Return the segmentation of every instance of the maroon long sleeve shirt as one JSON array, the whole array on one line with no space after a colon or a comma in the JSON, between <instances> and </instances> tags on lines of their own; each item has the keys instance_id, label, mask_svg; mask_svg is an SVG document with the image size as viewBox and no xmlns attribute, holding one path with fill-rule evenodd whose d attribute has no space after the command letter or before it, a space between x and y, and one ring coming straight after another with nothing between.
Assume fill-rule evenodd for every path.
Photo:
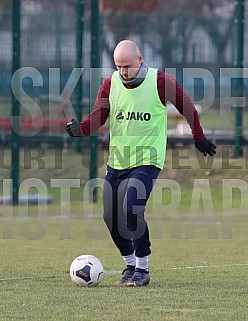
<instances>
[{"instance_id":1,"label":"maroon long sleeve shirt","mask_svg":"<svg viewBox=\"0 0 248 321\"><path fill-rule=\"evenodd\" d=\"M197 111L191 99L183 90L178 83L174 77L167 73L158 70L157 84L158 92L161 101L163 105L166 105L167 101L169 101L176 107L180 114L184 116L189 124L191 128L194 141L199 142L205 139L202 127L201 127ZM109 96L110 92L111 82L111 75L104 80L104 81L100 88L92 111L90 115L81 122L80 125L84 135L89 135L103 125L106 121L108 117L110 110ZM125 86L131 90L136 86Z\"/></svg>"}]
</instances>

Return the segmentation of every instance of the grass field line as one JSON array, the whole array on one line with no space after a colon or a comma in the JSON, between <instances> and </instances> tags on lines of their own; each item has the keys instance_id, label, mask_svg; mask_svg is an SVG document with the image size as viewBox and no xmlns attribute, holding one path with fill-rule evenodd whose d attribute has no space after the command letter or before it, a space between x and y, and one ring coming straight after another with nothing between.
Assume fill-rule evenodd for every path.
<instances>
[{"instance_id":1,"label":"grass field line","mask_svg":"<svg viewBox=\"0 0 248 321\"><path fill-rule=\"evenodd\" d=\"M195 266L173 267L168 269L171 270L189 270L198 269L217 268L223 268L228 267L226 268L241 267L248 266L248 263L236 263L238 264L234 264L214 265L205 265ZM0 281L16 281L42 279L48 279L61 278L68 277L68 273L63 275L47 276L36 276L24 277L4 278L0 278ZM104 272L107 275L118 275L122 273L122 271L120 270L109 270Z\"/></svg>"},{"instance_id":2,"label":"grass field line","mask_svg":"<svg viewBox=\"0 0 248 321\"><path fill-rule=\"evenodd\" d=\"M68 277L68 275L60 275L58 276L38 276L22 277L6 278L0 278L0 281L20 281L25 280L46 279L50 279L59 278Z\"/></svg>"},{"instance_id":3,"label":"grass field line","mask_svg":"<svg viewBox=\"0 0 248 321\"><path fill-rule=\"evenodd\" d=\"M172 270L179 270L196 269L212 268L216 268L231 267L237 267L248 266L248 263L238 263L236 264L232 264L216 265L206 265L194 266L178 267L174 267L170 269Z\"/></svg>"},{"instance_id":4,"label":"grass field line","mask_svg":"<svg viewBox=\"0 0 248 321\"><path fill-rule=\"evenodd\" d=\"M24 280L47 279L61 278L68 277L69 272L63 275L47 276L33 276L27 277L29 276L22 277L4 278L0 278L0 281L20 281ZM122 271L120 270L111 270L103 272L107 275L118 275L122 273Z\"/></svg>"}]
</instances>

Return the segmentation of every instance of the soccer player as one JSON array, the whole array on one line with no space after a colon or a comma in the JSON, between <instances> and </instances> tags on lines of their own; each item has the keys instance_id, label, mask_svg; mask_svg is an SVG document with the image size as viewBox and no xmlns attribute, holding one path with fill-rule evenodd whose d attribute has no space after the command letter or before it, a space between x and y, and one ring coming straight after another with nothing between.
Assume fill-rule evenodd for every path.
<instances>
[{"instance_id":1,"label":"soccer player","mask_svg":"<svg viewBox=\"0 0 248 321\"><path fill-rule=\"evenodd\" d=\"M166 148L167 119L166 112L166 104L169 100L186 119L190 126L195 143L195 147L205 155L213 156L216 152L216 146L207 140L203 132L195 106L190 98L179 85L175 78L169 74L147 66L136 44L129 40L124 40L118 43L114 51L114 60L117 70L110 76L106 78L100 87L93 109L90 115L80 122L73 120L67 124L66 129L71 136L85 136L96 130L106 122L109 116L110 135L109 154L107 165L107 169L103 191L103 199L104 219L113 240L124 260L126 265L121 278L116 284L132 287L148 285L150 279L148 264L148 257L151 252L148 226L144 215L147 202L155 181L164 165Z\"/></svg>"}]
</instances>

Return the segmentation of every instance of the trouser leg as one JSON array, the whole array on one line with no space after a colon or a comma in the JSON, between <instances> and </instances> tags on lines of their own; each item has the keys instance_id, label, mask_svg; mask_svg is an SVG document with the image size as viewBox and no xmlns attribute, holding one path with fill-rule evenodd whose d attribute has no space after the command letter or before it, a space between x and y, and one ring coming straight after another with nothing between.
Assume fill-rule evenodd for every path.
<instances>
[{"instance_id":1,"label":"trouser leg","mask_svg":"<svg viewBox=\"0 0 248 321\"><path fill-rule=\"evenodd\" d=\"M122 182L123 180L119 178L117 174L114 175L115 170L109 170L106 175L103 190L103 206L104 212L103 214L104 220L110 232L112 238L115 244L119 250L122 256L130 255L134 253L134 249L131 234L126 227L127 221L123 209L123 201L125 196L126 190L126 186Z\"/></svg>"},{"instance_id":2,"label":"trouser leg","mask_svg":"<svg viewBox=\"0 0 248 321\"><path fill-rule=\"evenodd\" d=\"M132 232L132 239L136 257L143 257L149 255L151 252L150 247L151 245L149 235L149 229L145 217L145 213L146 205L153 187L155 181L159 173L159 169L153 166L141 166L141 167L134 169L128 180L127 189L124 200L124 212L126 212L128 230Z\"/></svg>"},{"instance_id":3,"label":"trouser leg","mask_svg":"<svg viewBox=\"0 0 248 321\"><path fill-rule=\"evenodd\" d=\"M135 251L136 257L143 257L148 255L151 253L150 248L151 244L149 238L149 230L144 216L146 204L151 192L155 180L159 173L159 169L153 166L141 166L132 170L120 171L116 171L112 169L106 174L103 192L104 218L110 232L113 240L123 257L131 254Z\"/></svg>"}]
</instances>

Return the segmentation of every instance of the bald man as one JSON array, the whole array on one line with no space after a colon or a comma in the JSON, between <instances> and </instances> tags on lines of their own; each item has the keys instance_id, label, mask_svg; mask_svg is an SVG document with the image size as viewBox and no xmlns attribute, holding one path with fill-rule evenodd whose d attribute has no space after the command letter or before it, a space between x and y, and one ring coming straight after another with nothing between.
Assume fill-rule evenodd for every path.
<instances>
[{"instance_id":1,"label":"bald man","mask_svg":"<svg viewBox=\"0 0 248 321\"><path fill-rule=\"evenodd\" d=\"M114 52L114 60L117 70L110 76L105 79L99 90L92 113L85 119L80 122L73 120L67 124L66 131L72 136L86 136L95 131L109 119L110 133L109 155L107 165L107 169L103 191L103 198L104 220L109 230L114 243L118 249L126 265L121 278L115 284L129 287L146 286L150 281L148 262L148 257L151 252L151 245L148 226L145 217L146 205L156 179L163 168L165 159L167 134L167 112L166 105L169 100L187 120L191 128L195 146L202 154L213 156L216 152L216 146L207 140L202 129L197 112L191 99L182 89L174 78L169 74L153 68L148 68L136 44L129 40L124 40L116 45Z\"/></svg>"},{"instance_id":2,"label":"bald man","mask_svg":"<svg viewBox=\"0 0 248 321\"><path fill-rule=\"evenodd\" d=\"M120 74L124 81L128 82L132 82L136 77L140 69L143 59L136 44L129 40L124 40L117 45L114 51L114 58L115 64Z\"/></svg>"}]
</instances>

